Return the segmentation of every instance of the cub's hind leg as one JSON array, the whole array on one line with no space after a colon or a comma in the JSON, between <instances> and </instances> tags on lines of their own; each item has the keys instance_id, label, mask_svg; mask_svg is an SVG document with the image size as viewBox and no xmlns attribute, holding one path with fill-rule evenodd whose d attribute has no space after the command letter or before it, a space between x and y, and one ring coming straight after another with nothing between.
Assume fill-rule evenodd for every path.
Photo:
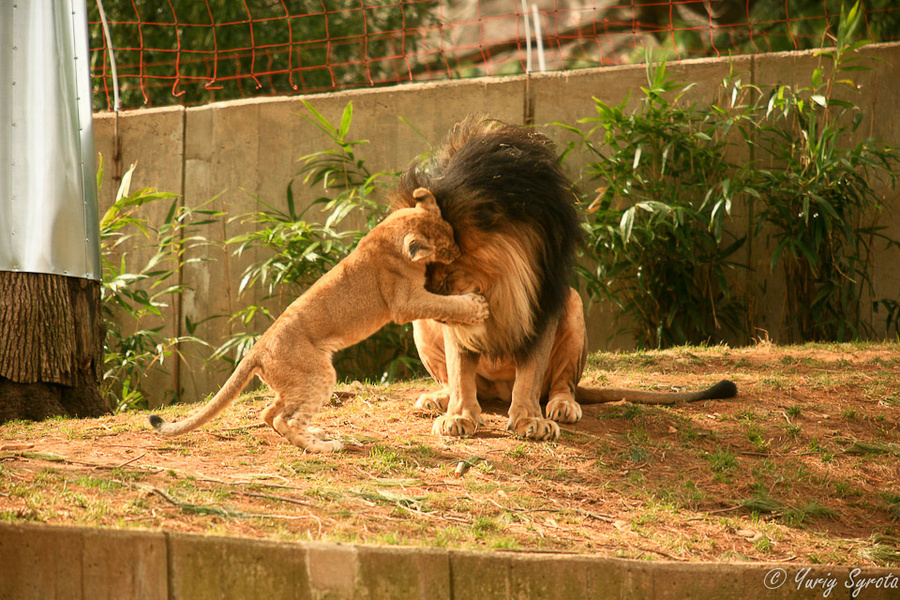
<instances>
[{"instance_id":1,"label":"cub's hind leg","mask_svg":"<svg viewBox=\"0 0 900 600\"><path fill-rule=\"evenodd\" d=\"M312 360L308 354L307 370L301 373L296 373L297 365L282 364L280 372L292 374L269 383L276 392L276 401L264 410L263 418L272 417L271 426L294 445L311 453L326 453L338 451L344 447L338 440L326 440L320 430L309 427L309 423L330 396L336 381L336 373L326 355L319 361Z\"/></svg>"},{"instance_id":2,"label":"cub's hind leg","mask_svg":"<svg viewBox=\"0 0 900 600\"><path fill-rule=\"evenodd\" d=\"M280 399L276 399L262 410L260 414L260 418L277 432L277 430L274 425L274 419L279 415L280 415L283 409L283 404Z\"/></svg>"},{"instance_id":3,"label":"cub's hind leg","mask_svg":"<svg viewBox=\"0 0 900 600\"><path fill-rule=\"evenodd\" d=\"M307 411L303 407L291 413L287 411L273 418L273 428L296 446L311 453L327 453L339 451L344 447L339 440L325 440L320 430L311 428L308 425L312 415L315 411ZM285 402L292 402L296 399L292 396L287 398ZM310 396L302 399L311 402Z\"/></svg>"},{"instance_id":4,"label":"cub's hind leg","mask_svg":"<svg viewBox=\"0 0 900 600\"><path fill-rule=\"evenodd\" d=\"M283 413L283 402L279 399L271 403L263 409L260 414L261 419L278 433L278 429L275 428L274 422L275 418ZM322 441L328 441L328 437L322 429L315 427L309 427L308 432L316 438Z\"/></svg>"}]
</instances>

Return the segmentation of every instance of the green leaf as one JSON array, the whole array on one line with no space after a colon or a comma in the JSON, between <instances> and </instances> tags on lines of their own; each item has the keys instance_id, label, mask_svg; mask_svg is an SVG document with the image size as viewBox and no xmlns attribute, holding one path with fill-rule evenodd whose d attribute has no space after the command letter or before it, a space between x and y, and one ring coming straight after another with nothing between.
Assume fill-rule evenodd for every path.
<instances>
[{"instance_id":1,"label":"green leaf","mask_svg":"<svg viewBox=\"0 0 900 600\"><path fill-rule=\"evenodd\" d=\"M340 139L344 140L348 134L350 125L351 125L353 113L353 104L351 100L346 105L343 111L338 133Z\"/></svg>"},{"instance_id":2,"label":"green leaf","mask_svg":"<svg viewBox=\"0 0 900 600\"><path fill-rule=\"evenodd\" d=\"M304 115L305 118L333 139L336 137L337 131L325 117L308 101L302 98L301 101L308 112L312 114L312 119L308 116Z\"/></svg>"},{"instance_id":3,"label":"green leaf","mask_svg":"<svg viewBox=\"0 0 900 600\"><path fill-rule=\"evenodd\" d=\"M117 204L124 198L130 195L130 188L131 182L136 166L137 165L133 163L122 177L119 187L116 194L115 203Z\"/></svg>"},{"instance_id":4,"label":"green leaf","mask_svg":"<svg viewBox=\"0 0 900 600\"><path fill-rule=\"evenodd\" d=\"M632 166L632 170L636 171L640 163L641 158L643 150L643 146L639 145L635 150L633 162Z\"/></svg>"},{"instance_id":5,"label":"green leaf","mask_svg":"<svg viewBox=\"0 0 900 600\"><path fill-rule=\"evenodd\" d=\"M812 85L814 89L818 89L821 86L822 82L823 67L819 67L814 70L811 79Z\"/></svg>"},{"instance_id":6,"label":"green leaf","mask_svg":"<svg viewBox=\"0 0 900 600\"><path fill-rule=\"evenodd\" d=\"M630 240L634 223L634 206L625 211L622 215L619 225L623 241L627 243Z\"/></svg>"}]
</instances>

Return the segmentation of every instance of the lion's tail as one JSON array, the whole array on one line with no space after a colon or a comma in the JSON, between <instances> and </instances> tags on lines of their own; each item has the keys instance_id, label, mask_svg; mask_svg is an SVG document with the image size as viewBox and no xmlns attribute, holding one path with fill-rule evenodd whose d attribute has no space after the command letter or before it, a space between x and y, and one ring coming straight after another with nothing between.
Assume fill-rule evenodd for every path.
<instances>
[{"instance_id":1,"label":"lion's tail","mask_svg":"<svg viewBox=\"0 0 900 600\"><path fill-rule=\"evenodd\" d=\"M216 395L201 409L186 419L173 423L168 423L157 415L150 415L149 422L160 435L167 436L176 436L192 430L206 423L215 417L233 402L259 368L258 362L252 354L243 359Z\"/></svg>"},{"instance_id":2,"label":"lion's tail","mask_svg":"<svg viewBox=\"0 0 900 600\"><path fill-rule=\"evenodd\" d=\"M737 395L737 387L731 380L722 380L706 390L694 392L650 392L635 390L577 387L575 396L577 401L582 404L596 404L621 401L642 404L668 405L693 401L731 398Z\"/></svg>"}]
</instances>

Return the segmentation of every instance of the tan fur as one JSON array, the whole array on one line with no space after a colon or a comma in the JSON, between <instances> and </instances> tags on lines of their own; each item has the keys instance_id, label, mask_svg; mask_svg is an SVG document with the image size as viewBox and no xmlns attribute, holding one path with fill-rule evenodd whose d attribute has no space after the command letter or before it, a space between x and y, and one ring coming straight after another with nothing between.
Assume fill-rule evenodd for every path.
<instances>
[{"instance_id":1,"label":"tan fur","mask_svg":"<svg viewBox=\"0 0 900 600\"><path fill-rule=\"evenodd\" d=\"M466 402L463 397L510 402L510 429L523 437L534 439L556 439L559 435L558 423L575 423L583 417L581 405L621 401L643 404L668 405L705 399L733 397L737 389L727 380L703 391L671 393L623 389L586 388L579 385L587 358L587 339L582 302L575 289L570 291L565 309L554 330L552 341L541 340L524 366L509 358L492 359L482 356L463 365L470 370L453 379L447 367L448 339L447 331L451 326L428 321L414 322L415 341L421 357L431 375L445 386L440 392L421 395L416 404L421 409L443 413L435 422L433 433L447 435L470 435L481 423L479 402ZM474 389L464 389L462 394L454 394L453 386L470 379L475 381ZM492 320L505 310L502 305L491 303ZM545 418L541 416L539 399L546 401Z\"/></svg>"},{"instance_id":2,"label":"tan fur","mask_svg":"<svg viewBox=\"0 0 900 600\"><path fill-rule=\"evenodd\" d=\"M426 266L432 263L450 263L460 255L450 226L443 218L433 196L425 189L415 190L416 207L395 211L360 241L356 249L288 307L255 344L217 394L199 411L183 421L169 424L154 416L150 421L161 435L172 436L187 432L209 421L231 403L255 374L275 392L275 401L262 411L262 419L292 443L310 452L329 452L341 449L340 441L324 440L308 428L309 422L333 390L336 376L331 361L332 353L365 339L390 321L402 323L423 319L439 320L464 330L477 326L488 317L488 304L482 296L474 293L443 296L425 290Z\"/></svg>"},{"instance_id":3,"label":"tan fur","mask_svg":"<svg viewBox=\"0 0 900 600\"><path fill-rule=\"evenodd\" d=\"M581 298L568 285L581 232L570 183L561 171L551 140L536 130L512 126L475 115L454 126L430 159L415 162L390 194L396 207L411 206L413 190L426 187L435 195L446 219L452 224L462 256L450 264L429 267L427 288L439 294L481 293L489 300L491 317L473 328L432 321L414 322L415 341L424 366L445 389L419 398L417 406L444 412L434 421L433 432L440 435L470 435L482 424L479 398L497 398L510 402L508 430L532 440L558 439L560 423L573 423L583 416L579 400L586 402L624 399L639 402L664 403L734 395L736 388L728 381L696 394L659 395L621 390L602 392L579 387L587 356L587 340Z\"/></svg>"},{"instance_id":4,"label":"tan fur","mask_svg":"<svg viewBox=\"0 0 900 600\"><path fill-rule=\"evenodd\" d=\"M512 235L501 233L493 235L489 243L484 243L476 236L460 239L461 258L449 265L436 265L429 270L430 278L428 288L438 294L455 294L458 288L484 295L490 304L504 307L503 311L477 327L451 328L446 331L463 349L477 353L484 353L489 341L495 346L498 340L526 338L534 334L533 311L531 307L537 302L537 284L530 263L530 257L521 240Z\"/></svg>"},{"instance_id":5,"label":"tan fur","mask_svg":"<svg viewBox=\"0 0 900 600\"><path fill-rule=\"evenodd\" d=\"M548 329L548 335L538 339L528 358L518 361L512 357L475 357L458 365L464 369L455 379L451 375L452 369L448 369L448 354L454 354L455 336L447 334L454 327L429 321L415 321L414 326L415 340L420 356L431 375L445 386L440 392L422 395L417 402L418 408L443 413L435 421L433 433L444 435L471 435L482 422L478 399L510 401L508 429L522 437L538 440L558 439L559 433L557 422L574 422L581 418L582 411L575 399L574 393L586 362L587 340L580 297L572 289L563 313L555 326ZM509 309L500 303L493 302L490 321ZM541 398L548 399L545 418L540 405ZM467 388L458 386L470 380L476 385Z\"/></svg>"}]
</instances>

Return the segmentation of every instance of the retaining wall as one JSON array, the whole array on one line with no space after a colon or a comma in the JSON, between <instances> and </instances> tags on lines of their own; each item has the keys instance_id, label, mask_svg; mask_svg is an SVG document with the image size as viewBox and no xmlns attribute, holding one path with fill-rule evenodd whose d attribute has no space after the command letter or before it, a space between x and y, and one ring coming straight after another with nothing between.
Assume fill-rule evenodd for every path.
<instances>
[{"instance_id":1,"label":"retaining wall","mask_svg":"<svg viewBox=\"0 0 900 600\"><path fill-rule=\"evenodd\" d=\"M150 187L181 194L186 205L195 207L215 198L211 205L235 216L258 208L256 199L283 205L287 183L299 172L298 158L329 147L327 137L301 116L305 111L299 96L217 103L195 108L174 107L95 115L96 147L105 159L101 211L113 201L118 177L132 162L138 165L131 188ZM528 117L562 146L573 139L553 121L571 124L594 113L594 97L615 105L631 94L634 103L646 81L644 66L627 66L504 78L492 78L411 85L310 96L306 98L335 124L348 101L356 107L350 137L371 142L357 149L372 171L399 170L442 138L449 127L470 113L481 112L518 124ZM743 81L760 85L780 83L809 86L810 75L824 59L807 52L672 62L667 67L677 79L698 84L688 94L699 103L712 101L721 91L720 81L732 71L742 73ZM251 253L241 258L227 257L220 246L208 246L200 252L208 261L191 265L183 271L184 283L194 289L169 311L166 325L170 332L183 333L183 316L197 322L212 314L231 314L258 297L236 297L242 270L255 256ZM900 44L885 44L865 49L875 59L871 71L854 74L861 87L854 99L864 113L861 134L876 136L900 147L900 119L894 118L900 97L896 67L900 62ZM776 242L762 235L744 249L755 269L744 276L754 278L753 287L759 289L754 308L761 326L774 341L779 341L784 284L779 274L769 274L768 261ZM199 361L161 376L151 389L184 389L186 399L201 398L217 389L227 375L224 370L208 371ZM632 342L628 336L615 336L611 309L591 308L588 325L592 349L628 349ZM900 297L900 269L896 269L893 256L878 251L873 259L875 298ZM198 326L197 335L216 345L225 339L232 324L219 318ZM900 209L897 192L889 193L885 222L887 234L900 239L900 221L890 216ZM241 232L241 224L232 222L207 234L223 239ZM301 181L295 181L294 190L300 203L311 200ZM566 161L573 177L577 177L585 156ZM746 229L749 217L736 207L736 223ZM871 306L864 309L877 325L883 327L884 315L872 314ZM269 306L276 314L292 299L286 298ZM160 220L169 206L158 206L156 218Z\"/></svg>"},{"instance_id":2,"label":"retaining wall","mask_svg":"<svg viewBox=\"0 0 900 600\"><path fill-rule=\"evenodd\" d=\"M0 600L102 600L106 599L181 600L265 599L270 600L426 600L603 600L822 599L896 600L900 595L900 570L869 567L859 568L831 565L765 564L720 564L622 560L587 556L361 546L323 543L287 543L158 532L109 530L32 525L0 524Z\"/></svg>"}]
</instances>

